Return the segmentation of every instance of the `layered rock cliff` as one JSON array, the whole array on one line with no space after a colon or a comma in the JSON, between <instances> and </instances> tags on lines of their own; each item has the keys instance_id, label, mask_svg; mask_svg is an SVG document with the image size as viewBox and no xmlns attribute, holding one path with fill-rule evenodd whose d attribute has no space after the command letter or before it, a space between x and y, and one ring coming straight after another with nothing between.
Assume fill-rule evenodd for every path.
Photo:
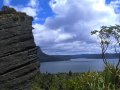
<instances>
[{"instance_id":1,"label":"layered rock cliff","mask_svg":"<svg viewBox=\"0 0 120 90\"><path fill-rule=\"evenodd\" d=\"M0 90L30 90L30 86L31 80L39 70L39 62L37 54L37 48L34 42L34 39L32 33L32 24L33 18L25 14L26 13L17 12L12 8L11 8L4 6L0 12Z\"/></svg>"}]
</instances>

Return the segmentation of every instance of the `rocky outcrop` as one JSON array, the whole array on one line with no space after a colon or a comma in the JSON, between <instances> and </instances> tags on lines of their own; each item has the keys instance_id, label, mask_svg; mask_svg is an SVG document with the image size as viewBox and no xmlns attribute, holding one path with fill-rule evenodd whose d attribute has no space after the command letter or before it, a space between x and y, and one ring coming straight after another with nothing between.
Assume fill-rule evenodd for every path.
<instances>
[{"instance_id":1,"label":"rocky outcrop","mask_svg":"<svg viewBox=\"0 0 120 90\"><path fill-rule=\"evenodd\" d=\"M39 70L39 62L37 54L37 48L34 42L34 39L32 33L32 22L33 18L25 14L26 13L16 12L12 7L12 9L6 6L4 7L3 8L1 12L0 10L0 90L30 90L30 84L32 79Z\"/></svg>"}]
</instances>

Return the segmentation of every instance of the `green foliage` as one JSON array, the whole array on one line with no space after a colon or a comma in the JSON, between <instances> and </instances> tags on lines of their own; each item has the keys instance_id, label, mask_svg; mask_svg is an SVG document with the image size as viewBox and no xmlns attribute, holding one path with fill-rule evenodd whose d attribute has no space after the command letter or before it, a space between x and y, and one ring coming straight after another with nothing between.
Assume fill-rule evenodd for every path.
<instances>
[{"instance_id":1,"label":"green foliage","mask_svg":"<svg viewBox=\"0 0 120 90\"><path fill-rule=\"evenodd\" d=\"M6 13L15 13L17 11L15 9L8 6L3 6L2 9L3 12Z\"/></svg>"},{"instance_id":2,"label":"green foliage","mask_svg":"<svg viewBox=\"0 0 120 90\"><path fill-rule=\"evenodd\" d=\"M11 19L15 22L19 21L23 22L21 21L25 21L25 15L27 14L19 12L18 12L13 8L7 6L3 6L0 12L0 18L7 18Z\"/></svg>"},{"instance_id":3,"label":"green foliage","mask_svg":"<svg viewBox=\"0 0 120 90\"><path fill-rule=\"evenodd\" d=\"M103 72L94 72L78 73L73 73L69 75L69 72L68 74L66 73L52 74L46 73L48 74L40 74L42 73L37 74L32 84L32 86L31 90L120 90L120 71L116 72L116 70L114 66L109 65L109 66L108 68L107 66Z\"/></svg>"},{"instance_id":4,"label":"green foliage","mask_svg":"<svg viewBox=\"0 0 120 90\"><path fill-rule=\"evenodd\" d=\"M120 69L116 70L116 68L113 64L112 66L110 63L108 67L105 67L105 69L103 73L105 83L108 85L110 83L116 87L114 88L120 88Z\"/></svg>"}]
</instances>

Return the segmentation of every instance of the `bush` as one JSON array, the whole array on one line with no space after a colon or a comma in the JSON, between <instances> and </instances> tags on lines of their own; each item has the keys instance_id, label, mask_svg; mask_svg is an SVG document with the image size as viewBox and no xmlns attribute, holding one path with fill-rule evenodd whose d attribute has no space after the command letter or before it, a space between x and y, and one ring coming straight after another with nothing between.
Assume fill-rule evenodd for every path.
<instances>
[{"instance_id":1,"label":"bush","mask_svg":"<svg viewBox=\"0 0 120 90\"><path fill-rule=\"evenodd\" d=\"M66 73L60 74L62 73L56 74L40 74L42 73L37 74L32 84L32 86L31 90L120 90L120 79L119 75L120 77L120 72L117 72L115 75L115 68L114 66L110 66L108 67L112 69L108 69L108 68L107 66L103 72L94 72L78 73L73 73L70 75ZM117 75L117 80L116 78Z\"/></svg>"}]
</instances>

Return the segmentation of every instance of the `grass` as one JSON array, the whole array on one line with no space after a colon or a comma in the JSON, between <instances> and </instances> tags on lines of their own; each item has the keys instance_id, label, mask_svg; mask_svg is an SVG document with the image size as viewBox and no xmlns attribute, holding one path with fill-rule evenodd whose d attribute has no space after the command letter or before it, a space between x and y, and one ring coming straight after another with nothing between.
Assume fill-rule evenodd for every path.
<instances>
[{"instance_id":1,"label":"grass","mask_svg":"<svg viewBox=\"0 0 120 90\"><path fill-rule=\"evenodd\" d=\"M120 90L120 70L116 70L115 67L110 65L108 68L107 66L103 72L94 72L78 73L71 73L73 72L66 73L50 74L48 73L44 74L38 73L34 79L32 85L31 90Z\"/></svg>"}]
</instances>

